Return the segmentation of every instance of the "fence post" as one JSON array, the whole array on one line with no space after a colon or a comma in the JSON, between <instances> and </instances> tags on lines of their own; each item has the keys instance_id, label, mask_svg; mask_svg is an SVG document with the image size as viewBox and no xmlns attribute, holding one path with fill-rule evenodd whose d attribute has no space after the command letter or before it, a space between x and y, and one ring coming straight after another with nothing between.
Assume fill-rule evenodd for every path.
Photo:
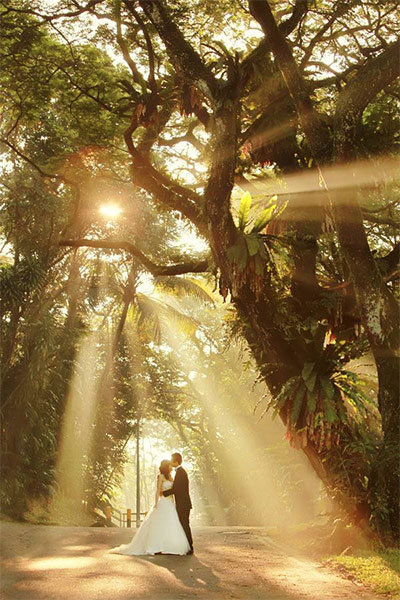
<instances>
[{"instance_id":1,"label":"fence post","mask_svg":"<svg viewBox=\"0 0 400 600\"><path fill-rule=\"evenodd\" d=\"M108 525L111 525L111 507L109 506L107 506L105 511L106 517L106 518Z\"/></svg>"},{"instance_id":2,"label":"fence post","mask_svg":"<svg viewBox=\"0 0 400 600\"><path fill-rule=\"evenodd\" d=\"M129 507L127 510L127 527L131 528L132 511Z\"/></svg>"}]
</instances>

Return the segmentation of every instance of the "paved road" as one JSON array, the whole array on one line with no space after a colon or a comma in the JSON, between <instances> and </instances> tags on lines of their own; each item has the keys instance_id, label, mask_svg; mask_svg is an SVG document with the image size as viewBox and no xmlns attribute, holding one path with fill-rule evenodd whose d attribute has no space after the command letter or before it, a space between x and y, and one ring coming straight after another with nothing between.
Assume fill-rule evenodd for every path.
<instances>
[{"instance_id":1,"label":"paved road","mask_svg":"<svg viewBox=\"0 0 400 600\"><path fill-rule=\"evenodd\" d=\"M3 561L1 575L2 598L16 600L184 600L188 599L225 600L231 599L252 600L377 600L375 596L304 557L297 556L276 543L262 528L239 528L205 527L194 530L196 555L180 557L173 556L133 557L108 554L107 549L130 540L134 530L120 529L50 527L3 522L1 526L2 550Z\"/></svg>"}]
</instances>

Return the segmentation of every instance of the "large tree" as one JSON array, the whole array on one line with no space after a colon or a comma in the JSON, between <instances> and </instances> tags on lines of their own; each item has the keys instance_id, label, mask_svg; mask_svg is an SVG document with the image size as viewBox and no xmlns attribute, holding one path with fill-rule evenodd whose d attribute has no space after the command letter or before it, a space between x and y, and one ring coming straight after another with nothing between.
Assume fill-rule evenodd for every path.
<instances>
[{"instance_id":1,"label":"large tree","mask_svg":"<svg viewBox=\"0 0 400 600\"><path fill-rule=\"evenodd\" d=\"M317 473L356 520L370 517L383 539L394 539L399 532L399 473L396 455L399 444L399 314L394 286L398 271L398 244L396 240L396 189L392 159L398 148L399 9L396 2L284 2L250 1L247 5L231 0L216 3L161 0L91 0L85 5L66 1L46 12L40 4L7 3L3 14L7 23L28 14L31 35L47 27L55 31L60 47L68 48L69 57L44 54L37 59L47 70L47 77L24 86L11 80L7 105L10 124L3 141L12 152L29 161L43 177L82 190L81 165L90 163L97 176L126 178L165 214L178 215L209 243L209 256L149 257L138 234L134 240L84 237L73 219L60 237L60 246L113 248L134 256L144 270L155 276L213 271L218 279L220 292L236 308L236 326L247 341L272 397L270 404L286 423L290 441L305 452ZM56 148L57 162L26 152L21 141L25 119L35 120L28 98L42 92L51 77L61 77L62 98L69 96L70 114L115 125L116 142L108 145L107 157L82 149L74 163ZM356 381L343 367L352 357L362 355L369 348L374 356L379 380L378 401L381 428L368 428L368 409ZM10 75L19 76L32 59L15 44L9 49ZM125 67L98 63L100 50L125 62ZM238 203L239 188L246 192Z\"/></svg>"}]
</instances>

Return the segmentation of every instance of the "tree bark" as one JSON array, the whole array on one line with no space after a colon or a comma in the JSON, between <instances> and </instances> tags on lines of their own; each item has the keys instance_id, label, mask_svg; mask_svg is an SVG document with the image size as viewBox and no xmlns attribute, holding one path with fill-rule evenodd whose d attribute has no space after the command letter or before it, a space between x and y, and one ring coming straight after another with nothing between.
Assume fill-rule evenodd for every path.
<instances>
[{"instance_id":1,"label":"tree bark","mask_svg":"<svg viewBox=\"0 0 400 600\"><path fill-rule=\"evenodd\" d=\"M300 122L317 165L323 178L330 202L341 251L348 267L358 303L362 322L368 337L378 370L379 390L379 409L381 414L386 460L382 462L387 484L390 528L394 539L400 535L399 511L399 469L396 457L400 442L399 379L399 343L400 321L398 308L394 299L377 268L369 248L361 210L358 203L356 185L338 190L330 185L329 172L323 168L333 149L333 158L338 164L356 159L355 148L355 134L364 109L380 90L399 75L399 40L388 46L381 55L366 64L343 90L339 96L334 123L334 144L327 140L327 130L320 116L314 108L304 81L301 76L289 46L277 25L267 0L249 0L249 7L252 14L262 27L296 108Z\"/></svg>"}]
</instances>

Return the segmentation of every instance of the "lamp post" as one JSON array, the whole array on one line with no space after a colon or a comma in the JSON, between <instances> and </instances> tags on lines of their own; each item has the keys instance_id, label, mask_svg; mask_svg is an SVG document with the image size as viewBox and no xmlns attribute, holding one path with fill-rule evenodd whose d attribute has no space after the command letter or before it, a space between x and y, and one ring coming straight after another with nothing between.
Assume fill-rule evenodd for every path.
<instances>
[{"instance_id":1,"label":"lamp post","mask_svg":"<svg viewBox=\"0 0 400 600\"><path fill-rule=\"evenodd\" d=\"M136 442L136 527L138 528L140 525L140 444L139 446L140 440L140 419L139 415L137 419Z\"/></svg>"}]
</instances>

